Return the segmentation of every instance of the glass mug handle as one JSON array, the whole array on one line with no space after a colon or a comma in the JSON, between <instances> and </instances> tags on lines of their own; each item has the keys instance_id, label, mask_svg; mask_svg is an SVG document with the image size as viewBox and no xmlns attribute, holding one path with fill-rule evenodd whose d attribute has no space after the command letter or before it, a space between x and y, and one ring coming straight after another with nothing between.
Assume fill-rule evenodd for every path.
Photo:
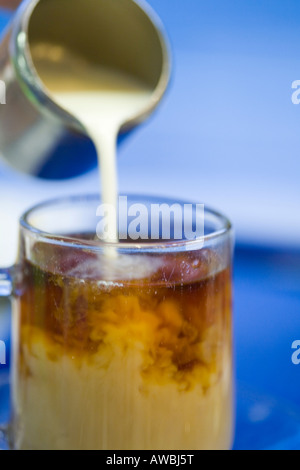
<instances>
[{"instance_id":1,"label":"glass mug handle","mask_svg":"<svg viewBox=\"0 0 300 470\"><path fill-rule=\"evenodd\" d=\"M13 291L13 268L6 269L0 269L0 298L6 297L7 298L11 296ZM9 424L0 423L0 450L5 450L9 449L8 438L8 428ZM2 358L1 355L2 354L1 347L1 341L0 344L0 363ZM6 352L4 347L4 349L4 355ZM1 314L0 316L0 322L1 320Z\"/></svg>"},{"instance_id":2,"label":"glass mug handle","mask_svg":"<svg viewBox=\"0 0 300 470\"><path fill-rule=\"evenodd\" d=\"M0 267L0 297L9 297L12 293L12 273L13 269L11 268L5 269L1 269Z\"/></svg>"}]
</instances>

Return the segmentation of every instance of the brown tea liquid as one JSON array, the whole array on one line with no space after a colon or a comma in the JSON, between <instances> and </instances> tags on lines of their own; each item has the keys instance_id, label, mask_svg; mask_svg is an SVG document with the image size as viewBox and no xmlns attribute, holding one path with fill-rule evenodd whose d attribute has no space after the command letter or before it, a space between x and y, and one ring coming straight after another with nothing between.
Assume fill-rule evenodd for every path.
<instances>
[{"instance_id":1,"label":"brown tea liquid","mask_svg":"<svg viewBox=\"0 0 300 470\"><path fill-rule=\"evenodd\" d=\"M122 270L113 265L108 277L107 258L88 253L75 254L75 250L56 247L44 249L42 244L37 244L34 251L36 259L26 262L23 294L18 301L17 309L20 323L21 346L15 353L18 366L16 408L23 417L19 426L19 448L30 448L30 442L38 443L39 449L163 449L228 449L231 443L228 428L232 420L231 294L231 271L220 267L218 257L211 251L160 255L160 260L150 255L133 257L130 261L123 257L111 262L124 264Z\"/></svg>"}]
</instances>

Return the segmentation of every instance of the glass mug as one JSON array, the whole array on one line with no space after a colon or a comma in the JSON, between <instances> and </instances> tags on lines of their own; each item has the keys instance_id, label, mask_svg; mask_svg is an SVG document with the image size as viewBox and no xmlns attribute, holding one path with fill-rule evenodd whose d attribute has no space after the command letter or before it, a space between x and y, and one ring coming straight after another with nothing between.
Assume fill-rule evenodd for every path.
<instances>
[{"instance_id":1,"label":"glass mug","mask_svg":"<svg viewBox=\"0 0 300 470\"><path fill-rule=\"evenodd\" d=\"M233 240L231 223L220 214L205 208L205 234L204 239L142 242L121 242L112 246L117 256L107 253L107 244L95 240L96 212L101 200L93 196L81 196L42 204L27 212L20 220L20 243L17 264L13 269L0 271L0 295L11 295L13 304L11 392L12 417L4 435L12 449L54 450L58 449L141 450L174 450L231 449L233 434L232 287L232 258ZM183 207L183 202L142 197L131 197L128 202L179 204Z\"/></svg>"}]
</instances>

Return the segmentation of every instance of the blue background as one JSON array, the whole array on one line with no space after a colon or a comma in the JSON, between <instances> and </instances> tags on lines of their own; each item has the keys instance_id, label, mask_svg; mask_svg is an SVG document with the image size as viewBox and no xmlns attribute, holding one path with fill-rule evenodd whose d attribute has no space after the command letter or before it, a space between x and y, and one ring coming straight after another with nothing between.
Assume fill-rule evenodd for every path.
<instances>
[{"instance_id":1,"label":"blue background","mask_svg":"<svg viewBox=\"0 0 300 470\"><path fill-rule=\"evenodd\" d=\"M235 258L235 323L237 386L237 427L235 449L300 449L300 366L292 365L292 342L300 338L300 250L299 185L300 107L291 104L292 82L300 78L299 41L300 2L296 0L150 0L151 4L162 18L170 37L174 59L173 79L166 98L154 116L128 139L120 148L119 167L120 187L122 191L150 193L189 198L215 206L230 216L236 228L237 247ZM0 220L6 220L0 227L0 264L10 264L15 256L16 222L20 213L31 204L58 194L98 191L98 175L96 171L65 183L43 182L19 175L0 164ZM0 390L0 421L6 414L7 387ZM9 320L8 316L0 324L0 337L6 334ZM0 23L4 24L9 16L2 13ZM7 372L0 366L3 375Z\"/></svg>"}]
</instances>

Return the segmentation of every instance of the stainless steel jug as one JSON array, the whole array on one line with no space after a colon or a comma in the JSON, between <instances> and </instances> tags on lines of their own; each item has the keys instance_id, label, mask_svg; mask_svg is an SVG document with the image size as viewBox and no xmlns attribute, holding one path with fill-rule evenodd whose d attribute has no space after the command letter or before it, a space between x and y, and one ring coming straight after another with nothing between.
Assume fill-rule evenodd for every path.
<instances>
[{"instance_id":1,"label":"stainless steel jug","mask_svg":"<svg viewBox=\"0 0 300 470\"><path fill-rule=\"evenodd\" d=\"M0 106L0 157L17 170L29 174L49 179L60 179L73 177L84 173L96 166L97 161L94 147L81 124L52 100L35 70L31 49L32 44L57 44L77 52L94 62L121 69L147 81L154 91L147 110L125 125L121 133L121 138L150 115L165 93L170 78L170 58L168 44L160 21L146 3L135 0L27 0L21 4L4 36L0 45L0 79L6 83L6 104Z\"/></svg>"}]
</instances>

